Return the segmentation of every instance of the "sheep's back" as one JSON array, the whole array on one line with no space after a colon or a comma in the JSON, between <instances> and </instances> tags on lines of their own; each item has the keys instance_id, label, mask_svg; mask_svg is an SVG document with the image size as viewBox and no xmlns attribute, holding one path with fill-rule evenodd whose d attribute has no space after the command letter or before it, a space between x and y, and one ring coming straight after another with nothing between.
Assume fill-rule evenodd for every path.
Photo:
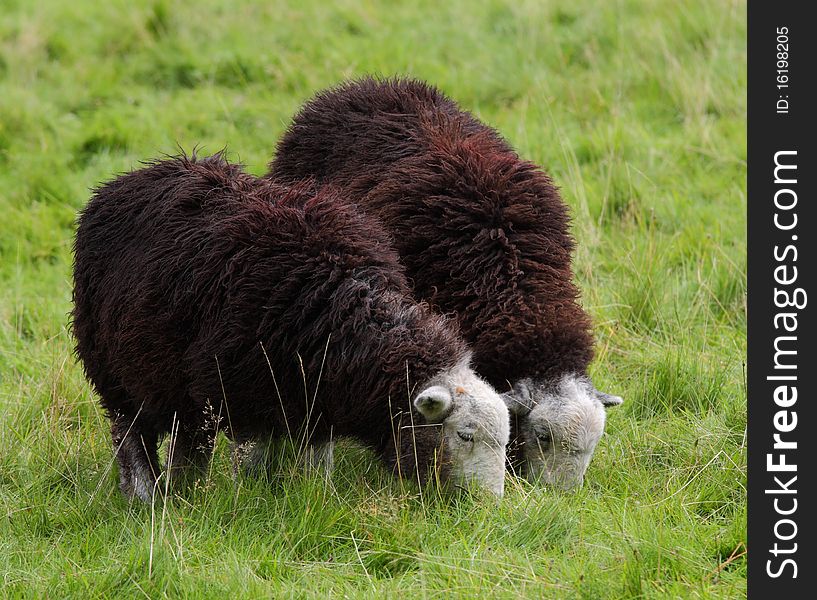
<instances>
[{"instance_id":1,"label":"sheep's back","mask_svg":"<svg viewBox=\"0 0 817 600\"><path fill-rule=\"evenodd\" d=\"M584 371L592 358L593 344L590 319L578 303L579 291L574 282L571 259L574 242L569 230L569 213L550 177L530 162L522 160L497 131L478 120L431 86L414 80L375 80L366 78L319 94L304 106L281 141L269 176L285 182L308 176L339 186L369 213L384 221L406 266L417 296L444 312L456 313L464 336L474 346L476 367L496 386L506 385L506 380L529 376L547 376L566 371Z\"/></svg>"}]
</instances>

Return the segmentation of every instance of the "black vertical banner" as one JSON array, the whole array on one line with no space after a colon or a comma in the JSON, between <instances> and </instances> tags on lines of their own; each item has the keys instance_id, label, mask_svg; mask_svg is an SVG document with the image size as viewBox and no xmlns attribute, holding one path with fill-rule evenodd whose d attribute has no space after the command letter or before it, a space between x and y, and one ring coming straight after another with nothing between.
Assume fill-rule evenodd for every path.
<instances>
[{"instance_id":1,"label":"black vertical banner","mask_svg":"<svg viewBox=\"0 0 817 600\"><path fill-rule=\"evenodd\" d=\"M814 311L817 306L817 290L812 283L817 279L817 219L814 208L817 199L817 177L815 112L817 108L817 27L810 2L750 1L748 13L748 399L749 435L748 591L751 598L817 598L817 564L814 560L815 530L811 516L816 510L817 421L815 415L817 369L812 346L816 343Z\"/></svg>"}]
</instances>

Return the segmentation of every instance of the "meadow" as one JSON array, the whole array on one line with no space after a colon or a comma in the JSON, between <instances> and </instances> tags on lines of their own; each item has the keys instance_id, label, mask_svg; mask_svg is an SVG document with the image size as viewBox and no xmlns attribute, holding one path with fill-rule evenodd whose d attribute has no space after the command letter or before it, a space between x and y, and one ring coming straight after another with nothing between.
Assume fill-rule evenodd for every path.
<instances>
[{"instance_id":1,"label":"meadow","mask_svg":"<svg viewBox=\"0 0 817 600\"><path fill-rule=\"evenodd\" d=\"M0 597L262 598L269 597L737 598L746 594L746 6L742 1L587 0L390 3L386 0L323 2L180 1L0 0ZM591 373L599 388L625 397L625 405L612 410L582 490L570 495L510 477L500 504L476 497L446 497L393 479L363 449L344 443L330 483L285 459L267 482L234 476L223 438L209 476L201 485L150 506L127 502L118 491L107 422L74 356L69 321L74 220L94 186L153 157L198 147L200 155L221 150L261 175L295 109L316 91L352 76L410 74L432 82L507 137L520 154L549 170L572 209L576 275L597 332L598 352Z\"/></svg>"}]
</instances>

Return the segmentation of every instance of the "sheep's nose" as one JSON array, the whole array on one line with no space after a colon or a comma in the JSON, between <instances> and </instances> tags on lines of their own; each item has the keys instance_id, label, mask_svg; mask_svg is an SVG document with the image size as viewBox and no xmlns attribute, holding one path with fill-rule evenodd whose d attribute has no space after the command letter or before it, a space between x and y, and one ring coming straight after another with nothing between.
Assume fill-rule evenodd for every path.
<instances>
[{"instance_id":1,"label":"sheep's nose","mask_svg":"<svg viewBox=\"0 0 817 600\"><path fill-rule=\"evenodd\" d=\"M567 471L569 472L557 473L551 478L550 483L559 488L565 491L574 491L583 487L584 475L577 475L572 471Z\"/></svg>"}]
</instances>

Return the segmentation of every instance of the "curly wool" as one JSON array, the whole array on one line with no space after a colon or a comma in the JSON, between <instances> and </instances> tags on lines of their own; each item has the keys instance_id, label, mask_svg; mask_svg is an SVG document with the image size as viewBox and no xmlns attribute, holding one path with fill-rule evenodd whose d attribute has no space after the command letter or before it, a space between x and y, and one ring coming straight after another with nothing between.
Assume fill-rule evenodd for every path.
<instances>
[{"instance_id":1,"label":"curly wool","mask_svg":"<svg viewBox=\"0 0 817 600\"><path fill-rule=\"evenodd\" d=\"M378 80L368 77L320 93L303 107L280 142L267 177L287 183L308 177L337 187L386 224L418 296L440 310L455 313L464 337L474 348L474 367L500 390L525 377L554 381L563 373L584 373L594 354L590 318L578 303L579 291L574 283L570 257L575 244L570 234L568 210L551 179L535 165L521 159L493 128L486 126L427 83L408 79Z\"/></svg>"},{"instance_id":2,"label":"curly wool","mask_svg":"<svg viewBox=\"0 0 817 600\"><path fill-rule=\"evenodd\" d=\"M467 347L449 322L411 300L403 271L383 229L335 193L306 184L286 187L248 175L218 156L203 160L183 157L156 162L101 186L80 215L75 243L73 330L84 369L112 420L115 445L125 434L115 425L120 418L146 442L150 462L156 464L155 441L178 423L190 436L211 426L207 415L222 415L218 426L235 440L307 430L316 444L335 436L351 436L374 448L389 464L411 471L415 456L427 463L437 441L429 431L417 436L417 449L404 440L395 449L393 433L401 417L411 411L409 383L423 384L441 371L467 360Z\"/></svg>"}]
</instances>

